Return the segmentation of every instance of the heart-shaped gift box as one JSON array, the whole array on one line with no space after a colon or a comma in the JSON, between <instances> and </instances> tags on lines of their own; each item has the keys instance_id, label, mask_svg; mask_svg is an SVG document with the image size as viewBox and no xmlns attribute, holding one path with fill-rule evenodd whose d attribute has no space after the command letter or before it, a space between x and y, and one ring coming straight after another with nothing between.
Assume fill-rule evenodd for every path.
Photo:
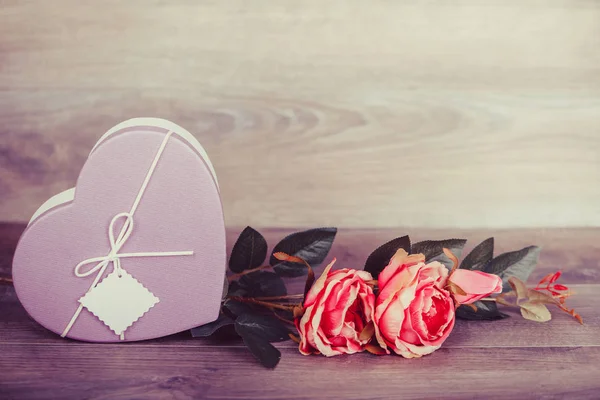
<instances>
[{"instance_id":1,"label":"heart-shaped gift box","mask_svg":"<svg viewBox=\"0 0 600 400\"><path fill-rule=\"evenodd\" d=\"M215 320L219 313L226 263L224 219L216 176L206 153L194 137L184 129L168 121L152 118L136 118L122 123L109 130L94 147L80 173L76 187L51 198L34 214L18 244L13 261L13 278L18 298L32 318L51 331L73 339L96 342L134 341L156 338L186 330Z\"/></svg>"}]
</instances>

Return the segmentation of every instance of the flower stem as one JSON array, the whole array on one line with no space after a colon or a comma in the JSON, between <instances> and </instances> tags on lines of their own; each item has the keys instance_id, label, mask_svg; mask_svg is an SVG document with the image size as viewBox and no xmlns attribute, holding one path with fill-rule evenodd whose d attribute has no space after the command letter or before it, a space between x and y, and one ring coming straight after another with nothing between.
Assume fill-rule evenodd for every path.
<instances>
[{"instance_id":1,"label":"flower stem","mask_svg":"<svg viewBox=\"0 0 600 400\"><path fill-rule=\"evenodd\" d=\"M246 270L240 273L229 276L228 279L229 282L233 281L245 275L258 271L272 267L269 265L265 265L252 269Z\"/></svg>"},{"instance_id":2,"label":"flower stem","mask_svg":"<svg viewBox=\"0 0 600 400\"><path fill-rule=\"evenodd\" d=\"M254 299L264 301L280 300L295 299L301 299L305 296L302 294L295 294L293 295L276 296L266 297L254 297Z\"/></svg>"},{"instance_id":3,"label":"flower stem","mask_svg":"<svg viewBox=\"0 0 600 400\"><path fill-rule=\"evenodd\" d=\"M285 323L290 325L295 326L295 323L293 321L289 320L286 319L282 317L275 312L273 312L274 316Z\"/></svg>"},{"instance_id":4,"label":"flower stem","mask_svg":"<svg viewBox=\"0 0 600 400\"><path fill-rule=\"evenodd\" d=\"M241 297L237 296L230 296L229 299L241 302L250 303L260 305L272 309L278 309L287 311L291 311L296 305L285 305L279 304L258 300L254 298Z\"/></svg>"},{"instance_id":5,"label":"flower stem","mask_svg":"<svg viewBox=\"0 0 600 400\"><path fill-rule=\"evenodd\" d=\"M1 277L0 278L0 283L5 284L13 285L11 284L13 284L13 280L11 278Z\"/></svg>"}]
</instances>

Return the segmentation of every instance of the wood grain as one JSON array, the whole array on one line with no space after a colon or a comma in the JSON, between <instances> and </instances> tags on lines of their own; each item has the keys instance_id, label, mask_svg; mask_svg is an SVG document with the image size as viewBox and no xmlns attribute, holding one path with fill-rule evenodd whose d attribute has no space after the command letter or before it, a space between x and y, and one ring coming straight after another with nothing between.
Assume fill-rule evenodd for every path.
<instances>
[{"instance_id":1,"label":"wood grain","mask_svg":"<svg viewBox=\"0 0 600 400\"><path fill-rule=\"evenodd\" d=\"M568 284L577 283L600 283L600 228L574 229L514 229L500 230L464 229L425 229L396 228L392 229L339 229L329 256L338 258L337 267L362 268L369 254L383 243L400 236L409 235L414 243L423 240L438 240L456 237L468 240L463 256L482 241L492 236L495 237L495 255L516 250L532 245L542 246L542 250L537 268L532 274L530 281L534 283L547 274L559 270L563 271L562 281ZM14 250L25 225L17 223L0 223L0 273L9 277ZM261 228L257 229L265 236L270 250L287 235L300 229ZM229 254L238 236L244 228L231 228L227 229L227 254ZM315 268L317 272L321 272L322 267Z\"/></svg>"},{"instance_id":2,"label":"wood grain","mask_svg":"<svg viewBox=\"0 0 600 400\"><path fill-rule=\"evenodd\" d=\"M600 226L600 98L600 3L588 0L512 1L501 0L440 2L338 1L254 1L203 2L180 0L165 2L127 1L83 2L74 0L38 1L3 0L0 9L0 220L25 221L46 198L73 185L90 149L104 131L127 117L153 115L171 119L192 131L208 150L219 175L228 225L386 227L481 227Z\"/></svg>"},{"instance_id":3,"label":"wood grain","mask_svg":"<svg viewBox=\"0 0 600 400\"><path fill-rule=\"evenodd\" d=\"M516 312L508 311L512 318L494 322L457 321L454 331L440 350L419 360L407 360L395 356L377 357L366 354L328 358L301 356L292 342L277 343L282 353L281 364L274 370L267 370L259 366L241 342L224 338L194 339L186 332L155 340L121 345L81 343L60 338L31 320L21 306L12 287L0 284L0 398L13 399L77 398L104 399L115 398L172 399L365 399L439 399L495 399L508 398L531 399L595 399L600 389L598 378L600 371L600 297L598 229L513 230L498 231L496 243L500 251L536 243L545 245L537 274L548 272L560 265L565 272L563 278L575 293L567 302L585 318L583 327L567 315L553 310L553 319L545 325L524 320ZM382 242L407 232L402 230L340 230L332 252L344 266L359 267L372 249ZM0 224L0 276L10 276L10 260L24 224ZM454 231L422 229L412 232L415 240L429 238L466 237L476 242L489 236L490 232L482 230L464 230ZM291 230L263 229L270 246ZM227 245L230 249L241 229L229 228ZM289 280L290 291L301 290L302 279Z\"/></svg>"},{"instance_id":4,"label":"wood grain","mask_svg":"<svg viewBox=\"0 0 600 400\"><path fill-rule=\"evenodd\" d=\"M21 399L36 399L52 397L64 399L85 397L92 399L122 398L169 399L324 399L474 399L481 398L492 399L509 398L530 399L542 398L595 399L600 387L597 367L600 363L600 348L507 348L462 350L443 348L430 356L415 361L393 356L377 358L368 354L335 357L330 359L301 356L293 349L282 349L282 362L275 371L267 371L255 365L251 355L242 348L212 348L200 349L154 346L147 350L136 346L99 345L46 346L0 344L0 368L11 373L0 376L0 386L6 395Z\"/></svg>"}]
</instances>

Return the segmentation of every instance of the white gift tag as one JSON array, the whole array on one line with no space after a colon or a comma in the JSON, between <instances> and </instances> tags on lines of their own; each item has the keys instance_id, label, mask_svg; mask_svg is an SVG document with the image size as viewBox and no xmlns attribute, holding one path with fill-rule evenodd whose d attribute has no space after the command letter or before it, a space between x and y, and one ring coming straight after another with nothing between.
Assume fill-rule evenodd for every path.
<instances>
[{"instance_id":1,"label":"white gift tag","mask_svg":"<svg viewBox=\"0 0 600 400\"><path fill-rule=\"evenodd\" d=\"M115 270L104 279L79 300L80 303L119 336L129 327L159 302L159 299L155 296L139 282L124 270L120 269L120 275Z\"/></svg>"}]
</instances>

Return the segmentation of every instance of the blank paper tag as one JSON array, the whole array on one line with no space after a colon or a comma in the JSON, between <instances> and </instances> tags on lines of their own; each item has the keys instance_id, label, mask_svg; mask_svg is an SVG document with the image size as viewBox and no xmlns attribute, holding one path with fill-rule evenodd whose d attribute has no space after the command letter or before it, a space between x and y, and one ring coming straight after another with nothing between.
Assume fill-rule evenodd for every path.
<instances>
[{"instance_id":1,"label":"blank paper tag","mask_svg":"<svg viewBox=\"0 0 600 400\"><path fill-rule=\"evenodd\" d=\"M79 300L81 304L111 329L115 334L120 335L159 301L152 293L133 277L121 268L121 277L115 271L110 274Z\"/></svg>"}]
</instances>

